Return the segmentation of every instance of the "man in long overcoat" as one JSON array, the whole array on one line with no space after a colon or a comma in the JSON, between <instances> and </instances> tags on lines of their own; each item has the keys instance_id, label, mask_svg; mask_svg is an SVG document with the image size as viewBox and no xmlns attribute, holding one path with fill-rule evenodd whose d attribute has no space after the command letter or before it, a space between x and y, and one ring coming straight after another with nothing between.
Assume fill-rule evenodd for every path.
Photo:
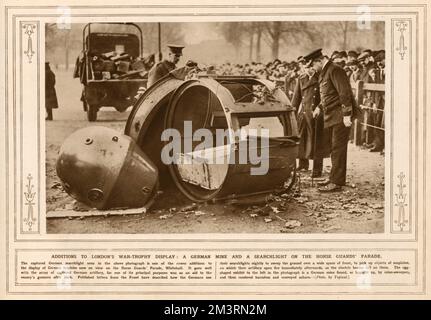
<instances>
[{"instance_id":1,"label":"man in long overcoat","mask_svg":"<svg viewBox=\"0 0 431 320\"><path fill-rule=\"evenodd\" d=\"M312 177L320 177L322 174L323 162L323 158L328 156L328 146L324 139L323 120L322 114L314 119L313 112L320 103L320 98L318 78L318 74L304 61L299 62L303 65L304 71L298 79L295 89L292 101L292 105L297 111L298 126L300 138L299 151L298 155L299 161L298 170L304 169L308 171L309 165L309 159L313 159L313 166Z\"/></svg>"},{"instance_id":2,"label":"man in long overcoat","mask_svg":"<svg viewBox=\"0 0 431 320\"><path fill-rule=\"evenodd\" d=\"M347 156L347 148L352 120L356 116L357 110L349 80L344 70L340 67L330 61L330 59L322 54L322 49L317 49L303 58L311 61L313 68L319 73L319 84L321 100L321 105L314 110L315 117L323 111L324 119L324 127L330 141L330 149L332 166L329 179L319 184L321 186L318 191L325 192L329 192L340 191L342 187L346 182Z\"/></svg>"},{"instance_id":3,"label":"man in long overcoat","mask_svg":"<svg viewBox=\"0 0 431 320\"><path fill-rule=\"evenodd\" d=\"M52 109L54 109L58 108L58 102L55 88L56 78L55 80L55 75L51 69L48 61L45 64L45 103L46 111L47 115L46 120L53 120L53 116Z\"/></svg>"}]
</instances>

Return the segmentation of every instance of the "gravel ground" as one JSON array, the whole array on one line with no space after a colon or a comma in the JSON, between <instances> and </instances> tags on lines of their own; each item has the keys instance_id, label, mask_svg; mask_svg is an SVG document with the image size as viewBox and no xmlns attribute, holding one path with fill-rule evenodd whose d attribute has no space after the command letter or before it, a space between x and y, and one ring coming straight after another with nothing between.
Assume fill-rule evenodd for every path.
<instances>
[{"instance_id":1,"label":"gravel ground","mask_svg":"<svg viewBox=\"0 0 431 320\"><path fill-rule=\"evenodd\" d=\"M347 184L341 192L328 195L319 193L311 184L309 176L310 172L301 172L300 182L295 187L296 192L270 196L265 203L257 205L240 205L229 203L210 203L195 205L183 199L176 190L167 190L160 195L148 212L142 214L118 216L104 216L80 218L52 218L47 220L47 233L54 233L382 233L384 229L384 156L370 152L349 144ZM54 111L54 121L46 121L46 198L48 211L75 208L78 204L62 190L55 169L55 162L60 147L65 138L77 129L91 125L101 125L123 132L128 112L121 113L109 108L100 110L97 123L89 123L79 101L81 89L78 79L72 79L71 72L55 71L57 78L57 92L60 108ZM326 176L330 168L330 160L325 158L324 167Z\"/></svg>"}]
</instances>

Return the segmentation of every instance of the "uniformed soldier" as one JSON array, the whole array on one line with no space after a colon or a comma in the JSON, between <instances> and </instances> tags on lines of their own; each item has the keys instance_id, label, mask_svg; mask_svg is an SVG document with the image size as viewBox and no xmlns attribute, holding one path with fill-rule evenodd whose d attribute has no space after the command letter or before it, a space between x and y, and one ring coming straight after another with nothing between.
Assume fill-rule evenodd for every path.
<instances>
[{"instance_id":1,"label":"uniformed soldier","mask_svg":"<svg viewBox=\"0 0 431 320\"><path fill-rule=\"evenodd\" d=\"M149 72L148 78L148 82L147 87L151 86L154 83L158 80L163 77L176 68L176 64L179 62L184 46L178 45L167 45L169 51L168 55L165 59L153 66Z\"/></svg>"},{"instance_id":2,"label":"uniformed soldier","mask_svg":"<svg viewBox=\"0 0 431 320\"><path fill-rule=\"evenodd\" d=\"M320 183L319 191L324 192L330 192L339 191L346 181L347 151L350 129L352 122L357 110L349 80L344 70L335 64L326 56L322 55L322 49L318 49L303 57L307 60L311 60L313 69L319 72L319 84L321 100L321 106L317 107L313 113L317 117L323 110L324 120L324 127L330 143L330 150L332 166L329 179Z\"/></svg>"},{"instance_id":3,"label":"uniformed soldier","mask_svg":"<svg viewBox=\"0 0 431 320\"><path fill-rule=\"evenodd\" d=\"M309 169L309 159L313 159L313 166L312 177L319 177L322 175L323 161L325 154L325 148L323 126L323 115L313 119L313 112L320 102L320 95L319 90L318 75L302 57L299 63L304 71L299 77L295 89L292 101L292 105L297 111L298 126L300 138L298 158L299 158L299 164L296 170Z\"/></svg>"}]
</instances>

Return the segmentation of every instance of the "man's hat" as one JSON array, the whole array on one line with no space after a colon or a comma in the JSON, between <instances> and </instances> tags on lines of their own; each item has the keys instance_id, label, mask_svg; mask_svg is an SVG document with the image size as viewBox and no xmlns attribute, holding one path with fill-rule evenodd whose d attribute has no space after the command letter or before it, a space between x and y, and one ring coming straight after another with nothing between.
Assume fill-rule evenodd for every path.
<instances>
[{"instance_id":1,"label":"man's hat","mask_svg":"<svg viewBox=\"0 0 431 320\"><path fill-rule=\"evenodd\" d=\"M339 54L339 51L335 50L336 51L333 51L331 55L331 59L332 59Z\"/></svg>"},{"instance_id":2,"label":"man's hat","mask_svg":"<svg viewBox=\"0 0 431 320\"><path fill-rule=\"evenodd\" d=\"M379 62L380 61L385 60L385 50L380 50L375 56L374 58L375 62Z\"/></svg>"},{"instance_id":3,"label":"man's hat","mask_svg":"<svg viewBox=\"0 0 431 320\"><path fill-rule=\"evenodd\" d=\"M356 59L357 59L359 55L356 51L351 50L349 51L348 51L347 55L348 57L352 57Z\"/></svg>"},{"instance_id":4,"label":"man's hat","mask_svg":"<svg viewBox=\"0 0 431 320\"><path fill-rule=\"evenodd\" d=\"M370 53L368 51L364 51L358 56L357 60L360 61L362 61L369 57L370 57Z\"/></svg>"},{"instance_id":5,"label":"man's hat","mask_svg":"<svg viewBox=\"0 0 431 320\"><path fill-rule=\"evenodd\" d=\"M171 52L175 54L175 55L182 56L182 51L184 47L183 45L168 44L167 46Z\"/></svg>"},{"instance_id":6,"label":"man's hat","mask_svg":"<svg viewBox=\"0 0 431 320\"><path fill-rule=\"evenodd\" d=\"M281 63L281 59L280 61L277 57L273 62L274 65L277 65Z\"/></svg>"},{"instance_id":7,"label":"man's hat","mask_svg":"<svg viewBox=\"0 0 431 320\"><path fill-rule=\"evenodd\" d=\"M304 56L304 59L308 61L312 61L319 58L323 57L322 50L322 48L318 48L320 49L315 50L308 54L309 55Z\"/></svg>"}]
</instances>

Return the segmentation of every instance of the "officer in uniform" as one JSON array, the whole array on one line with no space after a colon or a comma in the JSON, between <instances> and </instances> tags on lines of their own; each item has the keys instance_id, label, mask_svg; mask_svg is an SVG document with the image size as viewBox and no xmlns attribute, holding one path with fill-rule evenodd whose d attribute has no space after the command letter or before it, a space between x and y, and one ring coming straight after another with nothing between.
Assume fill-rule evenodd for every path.
<instances>
[{"instance_id":1,"label":"officer in uniform","mask_svg":"<svg viewBox=\"0 0 431 320\"><path fill-rule=\"evenodd\" d=\"M292 105L297 111L298 125L300 138L298 158L299 158L299 164L296 170L309 169L309 159L313 159L313 166L312 177L320 177L322 174L324 151L323 134L323 117L320 116L313 120L313 112L320 102L320 95L319 90L318 75L301 56L298 62L301 66L302 72L298 79L295 89L292 101Z\"/></svg>"},{"instance_id":2,"label":"officer in uniform","mask_svg":"<svg viewBox=\"0 0 431 320\"><path fill-rule=\"evenodd\" d=\"M152 67L149 72L147 88L149 87L158 80L168 74L172 70L176 69L176 64L179 62L184 46L178 45L167 45L168 49L168 56L163 60Z\"/></svg>"},{"instance_id":3,"label":"officer in uniform","mask_svg":"<svg viewBox=\"0 0 431 320\"><path fill-rule=\"evenodd\" d=\"M317 107L314 112L314 116L318 116L323 110L324 120L324 127L330 141L330 150L332 166L329 179L320 183L319 192L329 192L340 191L342 186L345 185L346 179L347 155L347 148L350 130L353 118L356 114L356 105L348 78L344 70L335 64L326 56L322 55L322 49L318 49L303 57L307 60L311 60L312 67L319 73L319 84L321 100L321 106Z\"/></svg>"}]
</instances>

